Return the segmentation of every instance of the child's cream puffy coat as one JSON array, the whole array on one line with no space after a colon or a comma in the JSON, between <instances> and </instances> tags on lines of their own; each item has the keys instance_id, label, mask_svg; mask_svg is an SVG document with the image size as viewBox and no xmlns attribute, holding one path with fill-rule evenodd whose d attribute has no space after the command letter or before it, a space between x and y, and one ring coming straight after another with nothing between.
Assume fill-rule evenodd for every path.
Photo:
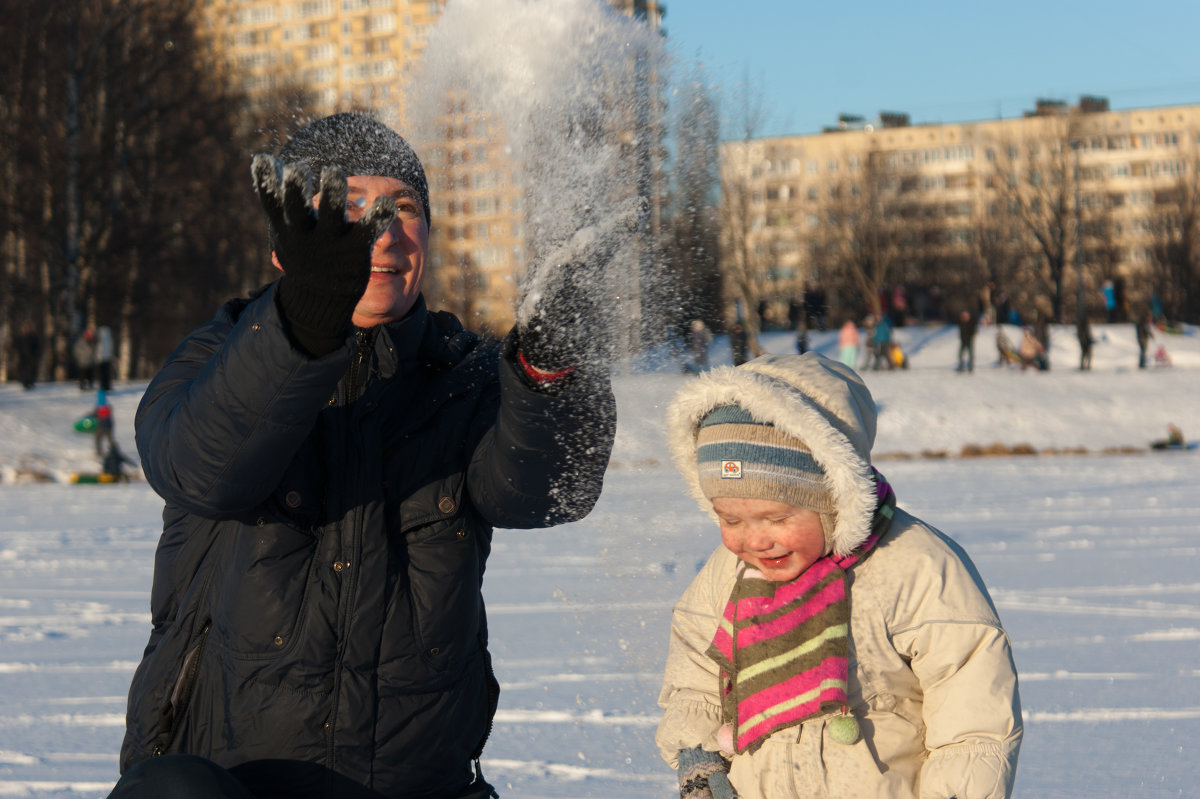
<instances>
[{"instance_id":1,"label":"child's cream puffy coat","mask_svg":"<svg viewBox=\"0 0 1200 799\"><path fill-rule=\"evenodd\" d=\"M850 569L850 652L849 709L859 722L863 737L853 745L837 744L824 729L832 715L776 732L755 753L733 757L730 778L742 799L837 797L896 799L998 799L1011 793L1022 730L1017 683L1009 642L979 575L965 553L950 539L898 508L890 530L868 557ZM863 493L870 484L870 449L874 438L875 408L865 387L851 369L812 353L802 356L766 356L741 367L713 370L685 388L672 406L669 431L678 466L689 481L695 473L694 426L713 407L734 402L807 442L830 478L839 512L833 543L835 552L851 551L870 532L863 520ZM734 583L736 556L719 547L676 605L660 706L665 710L656 738L663 756L674 766L680 748L719 749L716 735L722 724L716 664L706 654Z\"/></svg>"}]
</instances>

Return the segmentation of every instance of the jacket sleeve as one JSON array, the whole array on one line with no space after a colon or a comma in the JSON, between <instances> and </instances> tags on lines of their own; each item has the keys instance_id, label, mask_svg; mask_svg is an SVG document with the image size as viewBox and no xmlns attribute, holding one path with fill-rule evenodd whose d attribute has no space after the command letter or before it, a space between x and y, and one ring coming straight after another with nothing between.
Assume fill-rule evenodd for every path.
<instances>
[{"instance_id":1,"label":"jacket sleeve","mask_svg":"<svg viewBox=\"0 0 1200 799\"><path fill-rule=\"evenodd\" d=\"M701 747L707 751L720 751L717 734L723 723L719 694L719 671L716 663L706 654L717 629L718 619L732 588L733 556L722 547L711 556L674 608L663 685L657 703L665 710L657 729L656 742L662 756L673 768L678 768L678 750Z\"/></svg>"},{"instance_id":2,"label":"jacket sleeve","mask_svg":"<svg viewBox=\"0 0 1200 799\"><path fill-rule=\"evenodd\" d=\"M921 771L920 799L1003 799L1011 794L1023 729L1015 668L1010 645L983 583L967 555L951 540L934 531L935 538L941 542L940 555L908 573L915 578L905 598L911 609L893 629L893 645L906 658L922 687L928 757ZM937 579L921 580L921 573Z\"/></svg>"},{"instance_id":3,"label":"jacket sleeve","mask_svg":"<svg viewBox=\"0 0 1200 799\"><path fill-rule=\"evenodd\" d=\"M349 338L346 347L316 360L292 346L276 309L273 286L235 313L237 303L226 305L214 320L193 331L176 349L146 389L135 418L135 439L148 482L165 501L209 519L228 518L255 506L269 496L312 427L346 369L351 347Z\"/></svg>"},{"instance_id":4,"label":"jacket sleeve","mask_svg":"<svg viewBox=\"0 0 1200 799\"><path fill-rule=\"evenodd\" d=\"M615 437L616 414L615 401L607 374L578 374L560 390L546 391L533 387L520 374L511 356L500 357L500 397L498 413L476 447L468 472L468 489L475 507L493 526L524 529L546 527L581 519L589 513L598 499Z\"/></svg>"}]
</instances>

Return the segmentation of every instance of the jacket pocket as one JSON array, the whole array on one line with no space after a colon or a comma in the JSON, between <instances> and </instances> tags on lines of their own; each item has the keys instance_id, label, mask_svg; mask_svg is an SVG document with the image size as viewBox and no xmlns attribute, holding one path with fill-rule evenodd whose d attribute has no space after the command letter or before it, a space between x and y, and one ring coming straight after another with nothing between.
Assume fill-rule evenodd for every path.
<instances>
[{"instance_id":1,"label":"jacket pocket","mask_svg":"<svg viewBox=\"0 0 1200 799\"><path fill-rule=\"evenodd\" d=\"M475 540L483 534L461 517L429 525L406 535L408 581L412 615L412 624L419 653L427 668L436 673L455 672L477 649L482 620L482 585L483 559Z\"/></svg>"},{"instance_id":2,"label":"jacket pocket","mask_svg":"<svg viewBox=\"0 0 1200 799\"><path fill-rule=\"evenodd\" d=\"M211 595L212 644L239 658L272 659L289 650L301 634L314 567L318 538L311 531L300 531L274 516L260 518L251 528L241 525L222 531L225 565L215 577Z\"/></svg>"},{"instance_id":3,"label":"jacket pocket","mask_svg":"<svg viewBox=\"0 0 1200 799\"><path fill-rule=\"evenodd\" d=\"M380 661L387 666L380 671L384 682L398 691L437 691L459 677L466 665L476 657L484 625L481 588L484 565L490 545L490 529L478 521L463 493L461 480L454 477L423 486L401 502L392 519L401 525L389 534L389 578L395 586L388 598Z\"/></svg>"},{"instance_id":4,"label":"jacket pocket","mask_svg":"<svg viewBox=\"0 0 1200 799\"><path fill-rule=\"evenodd\" d=\"M168 752L182 724L194 691L199 672L202 657L211 627L211 620L206 619L189 642L171 691L160 709L160 733L153 743L152 754L158 756Z\"/></svg>"}]
</instances>

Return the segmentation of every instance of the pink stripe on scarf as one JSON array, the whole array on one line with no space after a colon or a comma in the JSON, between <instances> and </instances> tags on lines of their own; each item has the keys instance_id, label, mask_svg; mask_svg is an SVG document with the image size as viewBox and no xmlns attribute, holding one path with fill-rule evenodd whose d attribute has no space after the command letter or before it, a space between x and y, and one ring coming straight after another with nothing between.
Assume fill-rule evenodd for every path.
<instances>
[{"instance_id":1,"label":"pink stripe on scarf","mask_svg":"<svg viewBox=\"0 0 1200 799\"><path fill-rule=\"evenodd\" d=\"M739 745L744 748L757 737L789 723L819 713L826 703L842 704L845 700L845 684L841 675L849 668L846 658L828 658L821 664L805 673L808 681L804 682L795 677L779 685L763 691L738 703L739 727ZM768 712L774 707L787 701L804 692L805 685L819 685L824 679L838 679L838 684L829 686L822 690L812 699L789 709L776 713ZM741 727L745 721L763 713L767 714L759 723L747 729ZM790 690L784 690L786 686L790 686Z\"/></svg>"},{"instance_id":2,"label":"pink stripe on scarf","mask_svg":"<svg viewBox=\"0 0 1200 799\"><path fill-rule=\"evenodd\" d=\"M823 611L831 604L844 598L845 584L839 579L828 584L802 604L790 612L771 621L752 625L740 630L738 636L738 647L744 648L792 631L807 620Z\"/></svg>"},{"instance_id":3,"label":"pink stripe on scarf","mask_svg":"<svg viewBox=\"0 0 1200 799\"><path fill-rule=\"evenodd\" d=\"M740 751L745 751L760 736L766 737L777 729L784 727L791 723L798 722L822 712L822 707L828 703L837 704L844 704L845 691L835 688L829 688L814 701L797 706L785 712L768 718L748 731L744 731L739 737L737 743Z\"/></svg>"},{"instance_id":4,"label":"pink stripe on scarf","mask_svg":"<svg viewBox=\"0 0 1200 799\"><path fill-rule=\"evenodd\" d=\"M713 640L713 645L728 661L732 662L732 637L727 633L723 627L718 628Z\"/></svg>"},{"instance_id":5,"label":"pink stripe on scarf","mask_svg":"<svg viewBox=\"0 0 1200 799\"><path fill-rule=\"evenodd\" d=\"M737 602L737 617L742 619L765 612L792 602L810 590L837 565L828 557L816 561L804 572L790 582L776 586L773 598L759 597L748 597Z\"/></svg>"},{"instance_id":6,"label":"pink stripe on scarf","mask_svg":"<svg viewBox=\"0 0 1200 799\"><path fill-rule=\"evenodd\" d=\"M742 697L738 704L739 723L749 719L818 685L825 679L834 678L844 682L846 678L843 669L848 669L848 658L844 656L832 656L825 659L809 670L797 674L780 683L773 685L747 697Z\"/></svg>"}]
</instances>

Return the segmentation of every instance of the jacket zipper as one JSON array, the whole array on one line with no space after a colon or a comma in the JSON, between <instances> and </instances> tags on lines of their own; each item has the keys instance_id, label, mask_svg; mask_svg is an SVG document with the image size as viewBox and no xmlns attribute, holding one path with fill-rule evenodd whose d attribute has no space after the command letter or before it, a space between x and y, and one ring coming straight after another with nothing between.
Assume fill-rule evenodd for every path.
<instances>
[{"instance_id":1,"label":"jacket zipper","mask_svg":"<svg viewBox=\"0 0 1200 799\"><path fill-rule=\"evenodd\" d=\"M161 711L161 715L170 719L168 729L161 733L155 743L152 752L153 756L163 755L169 748L177 734L184 714L190 702L198 674L207 636L211 626L211 620L206 619L189 648L180 674L171 693Z\"/></svg>"},{"instance_id":2,"label":"jacket zipper","mask_svg":"<svg viewBox=\"0 0 1200 799\"><path fill-rule=\"evenodd\" d=\"M356 351L348 369L345 390L346 405L351 405L358 400L365 385L368 361L370 353L374 346L375 334L374 329L361 329L356 329Z\"/></svg>"},{"instance_id":3,"label":"jacket zipper","mask_svg":"<svg viewBox=\"0 0 1200 799\"><path fill-rule=\"evenodd\" d=\"M336 759L336 725L346 647L346 629L356 584L357 565L352 567L346 575L340 592L344 600L339 622L337 655L334 666L333 701L329 717L326 722L327 730L327 770L330 775L334 774ZM344 399L347 407L351 406L361 397L369 367L370 354L374 346L375 328L363 329L356 329L356 351L347 372L344 389ZM352 543L357 537L361 515L352 511L349 521ZM348 463L357 463L353 437L347 434ZM357 480L349 479L348 469L342 476L342 490L357 484ZM343 559L346 547L346 529L340 537L342 552L338 557ZM327 778L325 789L326 796L333 796L332 782ZM351 413L344 423L352 427L353 422Z\"/></svg>"},{"instance_id":4,"label":"jacket zipper","mask_svg":"<svg viewBox=\"0 0 1200 799\"><path fill-rule=\"evenodd\" d=\"M498 703L498 692L494 687L498 682L495 677L491 659L485 648L483 654L486 670L485 678L488 692L488 702L487 706L489 713L484 734L471 757L476 763L477 769L479 760L493 731L494 719L494 714L492 710Z\"/></svg>"}]
</instances>

